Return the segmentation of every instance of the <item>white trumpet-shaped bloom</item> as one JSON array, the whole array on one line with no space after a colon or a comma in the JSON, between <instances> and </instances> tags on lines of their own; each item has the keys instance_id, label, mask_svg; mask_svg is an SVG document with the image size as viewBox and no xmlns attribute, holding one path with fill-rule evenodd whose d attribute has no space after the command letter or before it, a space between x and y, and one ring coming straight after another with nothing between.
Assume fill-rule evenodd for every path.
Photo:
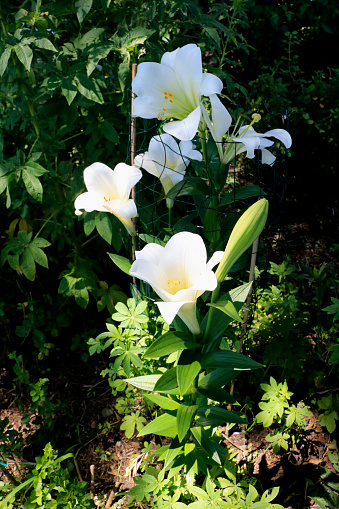
<instances>
[{"instance_id":1,"label":"white trumpet-shaped bloom","mask_svg":"<svg viewBox=\"0 0 339 509\"><path fill-rule=\"evenodd\" d=\"M199 151L195 150L191 141L182 141L178 144L170 134L162 134L151 139L147 153L136 155L134 162L135 167L141 167L151 174L159 178L164 189L166 195L174 185L183 180L186 169L192 159L202 161L202 155ZM173 200L167 198L167 205L169 209L173 206Z\"/></svg>"},{"instance_id":2,"label":"white trumpet-shaped bloom","mask_svg":"<svg viewBox=\"0 0 339 509\"><path fill-rule=\"evenodd\" d=\"M206 250L203 240L199 235L189 232L180 232L173 236L164 247L158 244L152 243L147 244L142 250L136 252L136 259L133 263L129 273L133 276L149 283L158 296L163 300L157 303L161 314L166 322L170 324L178 314L193 334L200 334L200 329L196 314L196 299L205 292L214 290L217 285L217 279L212 269L221 259L223 255L222 251L215 252L208 262Z\"/></svg>"},{"instance_id":3,"label":"white trumpet-shaped bloom","mask_svg":"<svg viewBox=\"0 0 339 509\"><path fill-rule=\"evenodd\" d=\"M233 138L233 142L237 142L236 155L246 151L246 157L250 158L254 158L254 151L257 149L261 149L262 163L272 165L276 158L272 153L267 150L267 147L273 146L274 142L266 138L274 137L283 143L286 148L290 148L292 144L292 140L290 135L285 129L276 129L270 130L262 134L256 132L252 126L243 126L239 128L237 136Z\"/></svg>"},{"instance_id":4,"label":"white trumpet-shaped bloom","mask_svg":"<svg viewBox=\"0 0 339 509\"><path fill-rule=\"evenodd\" d=\"M202 58L200 48L194 44L188 44L171 52L166 52L161 59L161 63L145 62L138 65L137 73L132 83L133 90L137 96L133 105L133 115L147 119L156 118L160 120L171 119L178 119L165 124L163 128L165 132L172 135L181 140L190 140L196 135L201 117L201 96L209 96L221 93L223 86L222 82L216 75L202 72Z\"/></svg>"},{"instance_id":5,"label":"white trumpet-shaped bloom","mask_svg":"<svg viewBox=\"0 0 339 509\"><path fill-rule=\"evenodd\" d=\"M142 178L142 172L137 168L120 162L113 170L103 163L95 162L84 170L84 179L87 191L77 197L74 204L76 214L81 215L80 209L90 212L95 210L100 211L109 212L115 215L123 224L131 235L136 232L131 218L137 217L137 209L134 200L129 199L132 187Z\"/></svg>"}]
</instances>

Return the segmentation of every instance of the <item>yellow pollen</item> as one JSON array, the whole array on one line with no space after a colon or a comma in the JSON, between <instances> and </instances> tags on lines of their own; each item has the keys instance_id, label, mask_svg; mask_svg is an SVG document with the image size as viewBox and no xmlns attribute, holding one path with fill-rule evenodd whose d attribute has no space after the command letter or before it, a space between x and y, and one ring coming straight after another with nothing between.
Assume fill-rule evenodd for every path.
<instances>
[{"instance_id":1,"label":"yellow pollen","mask_svg":"<svg viewBox=\"0 0 339 509\"><path fill-rule=\"evenodd\" d=\"M167 94L167 92L164 92L165 97Z\"/></svg>"},{"instance_id":2,"label":"yellow pollen","mask_svg":"<svg viewBox=\"0 0 339 509\"><path fill-rule=\"evenodd\" d=\"M166 111L166 108L163 108L163 111Z\"/></svg>"},{"instance_id":3,"label":"yellow pollen","mask_svg":"<svg viewBox=\"0 0 339 509\"><path fill-rule=\"evenodd\" d=\"M180 288L179 287L181 283L180 282L180 281L173 279L169 279L168 282L169 290L171 294L175 294Z\"/></svg>"},{"instance_id":4,"label":"yellow pollen","mask_svg":"<svg viewBox=\"0 0 339 509\"><path fill-rule=\"evenodd\" d=\"M170 102L173 103L173 100L170 99Z\"/></svg>"},{"instance_id":5,"label":"yellow pollen","mask_svg":"<svg viewBox=\"0 0 339 509\"><path fill-rule=\"evenodd\" d=\"M109 198L104 197L104 201L107 202L111 201L110 200Z\"/></svg>"},{"instance_id":6,"label":"yellow pollen","mask_svg":"<svg viewBox=\"0 0 339 509\"><path fill-rule=\"evenodd\" d=\"M166 101L168 98L166 95L165 97ZM169 100L172 102L174 101Z\"/></svg>"},{"instance_id":7,"label":"yellow pollen","mask_svg":"<svg viewBox=\"0 0 339 509\"><path fill-rule=\"evenodd\" d=\"M171 93L167 94L171 97L173 97L173 94Z\"/></svg>"}]
</instances>

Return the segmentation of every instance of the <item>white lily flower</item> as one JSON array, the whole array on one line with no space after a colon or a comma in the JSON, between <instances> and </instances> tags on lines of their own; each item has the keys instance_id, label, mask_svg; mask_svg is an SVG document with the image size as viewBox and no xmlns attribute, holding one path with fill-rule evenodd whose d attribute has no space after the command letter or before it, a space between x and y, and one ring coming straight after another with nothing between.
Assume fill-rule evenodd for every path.
<instances>
[{"instance_id":1,"label":"white lily flower","mask_svg":"<svg viewBox=\"0 0 339 509\"><path fill-rule=\"evenodd\" d=\"M202 72L202 58L200 48L194 44L188 44L171 52L166 52L161 59L161 63L145 62L138 65L137 73L132 83L133 90L137 96L133 105L133 115L146 119L157 118L161 120L174 118L178 120L167 123L163 128L166 133L170 134L183 141L191 140L196 134L201 118L201 96L209 96L221 93L223 86L222 82L216 75Z\"/></svg>"},{"instance_id":2,"label":"white lily flower","mask_svg":"<svg viewBox=\"0 0 339 509\"><path fill-rule=\"evenodd\" d=\"M136 251L136 258L130 270L130 275L149 283L162 301L156 303L165 321L170 324L177 314L184 322L193 334L200 334L200 329L196 314L196 300L206 291L213 291L217 285L217 279L212 269L221 259L223 255L222 251L215 252L208 263L206 250L203 240L199 235L189 232L181 232L174 235L167 243L165 247L154 243L149 243L140 251Z\"/></svg>"},{"instance_id":3,"label":"white lily flower","mask_svg":"<svg viewBox=\"0 0 339 509\"><path fill-rule=\"evenodd\" d=\"M211 107L211 111L212 119L210 119L209 115L205 107L202 104L202 111L204 120L207 126L211 133L213 138L216 143L221 161L223 162L224 155L223 144L223 136L226 134L230 127L232 122L232 118L229 112L221 102L217 96L214 94L210 96Z\"/></svg>"},{"instance_id":4,"label":"white lily flower","mask_svg":"<svg viewBox=\"0 0 339 509\"><path fill-rule=\"evenodd\" d=\"M82 213L79 209L83 209L88 212L97 211L112 212L122 223L130 234L135 234L135 229L131 218L137 217L137 209L134 200L129 198L132 187L142 178L142 172L137 168L120 162L113 170L103 163L95 162L84 170L84 179L87 191L77 197L74 204L75 208L75 212L78 216Z\"/></svg>"},{"instance_id":5,"label":"white lily flower","mask_svg":"<svg viewBox=\"0 0 339 509\"><path fill-rule=\"evenodd\" d=\"M137 155L134 160L134 166L143 168L149 173L159 178L164 189L166 195L174 185L183 180L186 169L190 163L190 159L201 161L203 156L199 151L195 150L191 141L182 141L178 144L170 134L162 134L151 139L147 153ZM173 199L166 199L168 209L173 207Z\"/></svg>"},{"instance_id":6,"label":"white lily flower","mask_svg":"<svg viewBox=\"0 0 339 509\"><path fill-rule=\"evenodd\" d=\"M274 142L268 139L270 137L274 137L283 143L287 149L291 147L292 141L290 134L285 129L276 129L270 130L262 134L256 132L252 126L243 126L239 128L238 135L232 139L234 142L241 143L236 148L236 155L246 151L246 157L253 158L255 149L261 149L262 163L272 165L276 158L266 149L274 144Z\"/></svg>"}]
</instances>

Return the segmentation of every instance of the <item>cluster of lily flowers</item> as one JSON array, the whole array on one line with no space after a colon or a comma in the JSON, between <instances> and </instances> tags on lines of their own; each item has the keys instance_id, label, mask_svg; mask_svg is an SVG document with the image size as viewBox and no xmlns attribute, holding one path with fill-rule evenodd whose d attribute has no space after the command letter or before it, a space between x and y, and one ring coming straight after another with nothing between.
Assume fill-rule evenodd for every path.
<instances>
[{"instance_id":1,"label":"cluster of lily flowers","mask_svg":"<svg viewBox=\"0 0 339 509\"><path fill-rule=\"evenodd\" d=\"M215 75L203 72L201 50L196 44L189 44L170 52L165 52L160 63L144 62L138 65L137 73L132 83L135 95L133 116L148 119L157 119L165 122L162 126L164 133L152 138L147 151L136 156L132 166L120 162L113 170L103 163L97 162L84 169L84 179L87 191L76 198L75 203L76 214L81 214L81 210L110 212L119 219L131 235L135 234L134 218L138 215L135 201L130 198L131 190L142 178L142 169L160 179L166 196L174 185L183 180L190 160L202 161L202 154L196 149L192 141L198 133L203 133L208 129L216 143L221 164L227 164L234 158L235 146L237 155L246 152L246 157L253 158L257 149L261 150L261 161L272 166L276 158L266 149L275 143L268 138L276 138L289 148L291 144L291 138L288 132L282 129L274 129L262 134L255 131L252 125L261 118L255 114L250 125L237 127L230 133L232 117L218 97L223 88L222 81ZM151 242L135 254L136 259L132 265L130 275L149 283L162 301L157 303L160 313L169 325L177 314L194 334L200 334L200 329L196 314L196 300L204 291L213 291L221 281L211 269L223 260L226 252L217 251L207 263L207 253L203 240L199 235L188 232L180 232L172 237L164 247ZM173 199L166 198L167 208L173 207ZM264 225L267 215L267 200L259 200L265 202ZM243 223L241 230L245 233L250 224Z\"/></svg>"}]
</instances>

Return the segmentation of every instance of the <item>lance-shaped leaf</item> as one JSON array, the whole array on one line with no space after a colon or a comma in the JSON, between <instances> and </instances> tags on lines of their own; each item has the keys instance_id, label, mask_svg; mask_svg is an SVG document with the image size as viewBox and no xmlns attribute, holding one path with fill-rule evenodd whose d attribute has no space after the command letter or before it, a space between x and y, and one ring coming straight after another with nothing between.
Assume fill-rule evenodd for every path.
<instances>
[{"instance_id":1,"label":"lance-shaped leaf","mask_svg":"<svg viewBox=\"0 0 339 509\"><path fill-rule=\"evenodd\" d=\"M158 338L145 352L144 356L150 358L158 358L169 355L174 352L183 350L188 349L194 349L198 347L198 344L194 341L190 335L181 332L173 331L169 331L163 335Z\"/></svg>"},{"instance_id":2,"label":"lance-shaped leaf","mask_svg":"<svg viewBox=\"0 0 339 509\"><path fill-rule=\"evenodd\" d=\"M239 370L246 370L257 369L263 366L262 365L250 358L238 353L230 351L222 351L218 351L210 352L203 356L202 355L201 364L203 368L225 368Z\"/></svg>"},{"instance_id":3,"label":"lance-shaped leaf","mask_svg":"<svg viewBox=\"0 0 339 509\"><path fill-rule=\"evenodd\" d=\"M213 441L205 430L201 426L197 426L190 429L195 439L198 443L206 452L209 458L210 458L218 464L221 465L225 456L225 452L222 447Z\"/></svg>"},{"instance_id":4,"label":"lance-shaped leaf","mask_svg":"<svg viewBox=\"0 0 339 509\"><path fill-rule=\"evenodd\" d=\"M180 403L171 399L168 397L157 394L147 394L146 397L151 401L156 404L160 407L165 410L176 410L180 407Z\"/></svg>"},{"instance_id":5,"label":"lance-shaped leaf","mask_svg":"<svg viewBox=\"0 0 339 509\"><path fill-rule=\"evenodd\" d=\"M157 392L164 392L169 394L173 394L178 392L178 388L177 375L176 367L173 367L165 372L159 379L155 385L154 390Z\"/></svg>"},{"instance_id":6,"label":"lance-shaped leaf","mask_svg":"<svg viewBox=\"0 0 339 509\"><path fill-rule=\"evenodd\" d=\"M148 424L139 432L138 437L143 436L149 434L155 434L168 437L173 438L178 434L176 417L170 414L164 413L158 417Z\"/></svg>"},{"instance_id":7,"label":"lance-shaped leaf","mask_svg":"<svg viewBox=\"0 0 339 509\"><path fill-rule=\"evenodd\" d=\"M108 253L108 254L111 259L119 269L123 271L124 273L129 274L130 269L132 264L131 263L128 259L122 256L110 253Z\"/></svg>"},{"instance_id":8,"label":"lance-shaped leaf","mask_svg":"<svg viewBox=\"0 0 339 509\"><path fill-rule=\"evenodd\" d=\"M226 402L228 404L233 404L237 402L228 392L223 389L218 385L213 383L204 382L199 384L195 391L204 396L214 401L222 402Z\"/></svg>"},{"instance_id":9,"label":"lance-shaped leaf","mask_svg":"<svg viewBox=\"0 0 339 509\"><path fill-rule=\"evenodd\" d=\"M189 389L198 375L201 369L201 365L198 361L194 361L193 363L185 365L177 365L177 379L179 390L180 396L183 396Z\"/></svg>"},{"instance_id":10,"label":"lance-shaped leaf","mask_svg":"<svg viewBox=\"0 0 339 509\"><path fill-rule=\"evenodd\" d=\"M210 194L211 190L210 188L204 180L192 177L188 177L184 180L179 182L167 193L166 198L170 198L173 199L177 197L189 195L192 196L196 195L200 195L205 196Z\"/></svg>"},{"instance_id":11,"label":"lance-shaped leaf","mask_svg":"<svg viewBox=\"0 0 339 509\"><path fill-rule=\"evenodd\" d=\"M20 43L14 46L14 50L19 60L24 66L29 73L31 65L31 64L33 56L33 53L29 45Z\"/></svg>"},{"instance_id":12,"label":"lance-shaped leaf","mask_svg":"<svg viewBox=\"0 0 339 509\"><path fill-rule=\"evenodd\" d=\"M7 67L8 61L11 55L12 48L10 47L6 47L2 52L2 53L0 57L0 77L2 77Z\"/></svg>"},{"instance_id":13,"label":"lance-shaped leaf","mask_svg":"<svg viewBox=\"0 0 339 509\"><path fill-rule=\"evenodd\" d=\"M253 185L245 185L247 186L242 186L234 189L224 194L220 202L220 206L223 206L234 203L235 201L244 200L253 197L260 196L265 196L266 194L259 186Z\"/></svg>"},{"instance_id":14,"label":"lance-shaped leaf","mask_svg":"<svg viewBox=\"0 0 339 509\"><path fill-rule=\"evenodd\" d=\"M178 438L180 442L184 439L187 433L190 428L193 418L198 408L198 405L189 405L181 404L177 411L177 416L176 418L177 422Z\"/></svg>"},{"instance_id":15,"label":"lance-shaped leaf","mask_svg":"<svg viewBox=\"0 0 339 509\"><path fill-rule=\"evenodd\" d=\"M161 378L162 374L156 374L152 375L147 375L133 378L129 378L125 380L128 383L140 389L149 391L153 391L157 381Z\"/></svg>"},{"instance_id":16,"label":"lance-shaped leaf","mask_svg":"<svg viewBox=\"0 0 339 509\"><path fill-rule=\"evenodd\" d=\"M203 427L210 426L213 428L219 426L223 426L227 423L247 424L247 421L237 412L232 412L227 410L223 408L211 406L206 406L204 407L199 407L198 414L197 424Z\"/></svg>"}]
</instances>

